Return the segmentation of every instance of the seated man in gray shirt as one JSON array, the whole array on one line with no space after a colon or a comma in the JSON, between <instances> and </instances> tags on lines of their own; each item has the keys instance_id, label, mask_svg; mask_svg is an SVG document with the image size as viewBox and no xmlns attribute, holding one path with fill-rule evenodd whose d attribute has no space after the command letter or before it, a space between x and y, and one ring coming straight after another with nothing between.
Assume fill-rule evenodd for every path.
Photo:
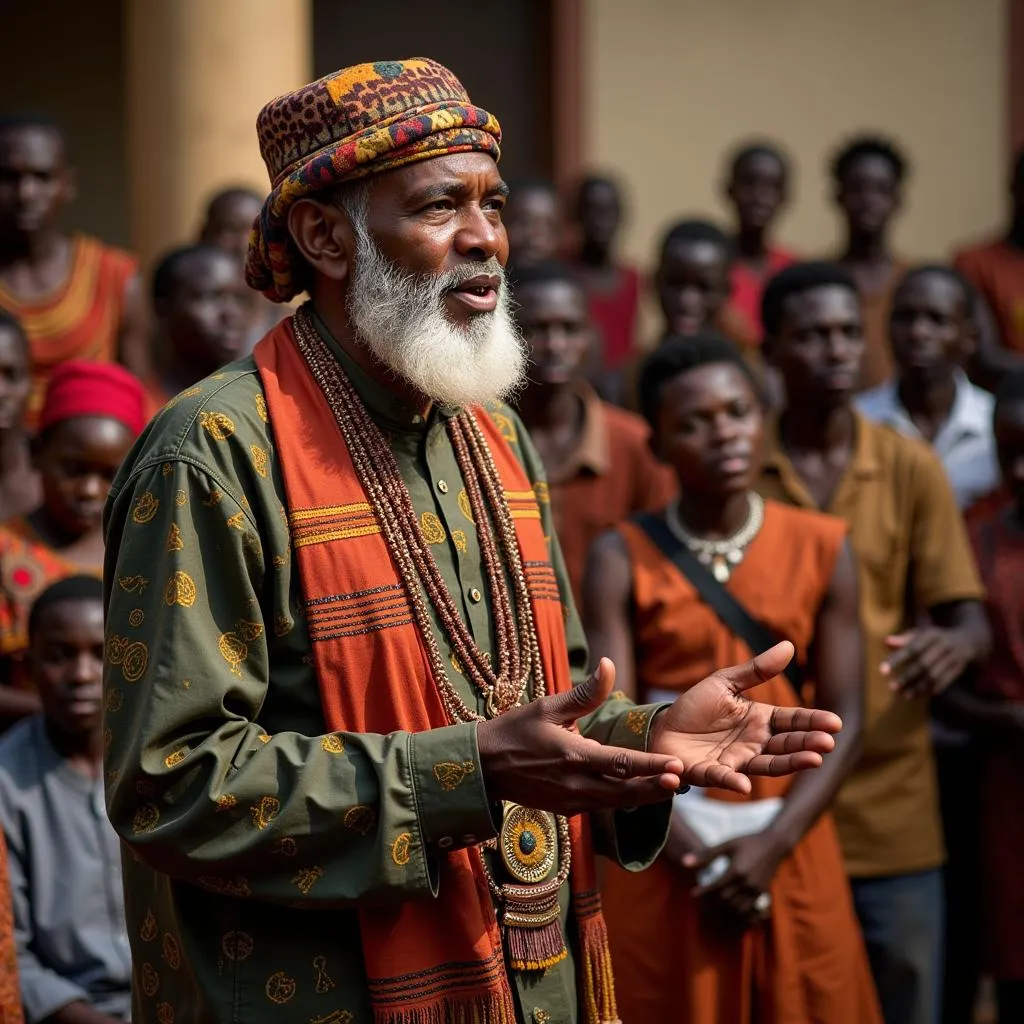
<instances>
[{"instance_id":1,"label":"seated man in gray shirt","mask_svg":"<svg viewBox=\"0 0 1024 1024\"><path fill-rule=\"evenodd\" d=\"M102 661L104 649L102 583L94 577L74 576L45 589L32 608L29 623L29 665L43 705L43 714L24 720L0 739L0 819L8 847L21 994L28 1024L110 1024L130 1020L131 959L124 921L119 842L104 812L102 768Z\"/></svg>"}]
</instances>

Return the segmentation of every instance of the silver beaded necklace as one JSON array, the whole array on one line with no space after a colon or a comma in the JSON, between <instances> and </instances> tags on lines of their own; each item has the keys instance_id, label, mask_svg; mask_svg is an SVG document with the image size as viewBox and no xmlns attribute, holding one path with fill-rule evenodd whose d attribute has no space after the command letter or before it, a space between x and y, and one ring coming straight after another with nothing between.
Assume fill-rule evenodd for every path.
<instances>
[{"instance_id":1,"label":"silver beaded necklace","mask_svg":"<svg viewBox=\"0 0 1024 1024\"><path fill-rule=\"evenodd\" d=\"M747 548L760 531L764 518L764 501L758 493L751 490L748 494L749 511L747 519L739 530L729 537L721 540L710 540L696 536L686 529L679 516L678 507L674 502L668 506L665 513L667 525L679 540L692 551L700 563L708 568L719 583L726 583L735 569L743 560Z\"/></svg>"}]
</instances>

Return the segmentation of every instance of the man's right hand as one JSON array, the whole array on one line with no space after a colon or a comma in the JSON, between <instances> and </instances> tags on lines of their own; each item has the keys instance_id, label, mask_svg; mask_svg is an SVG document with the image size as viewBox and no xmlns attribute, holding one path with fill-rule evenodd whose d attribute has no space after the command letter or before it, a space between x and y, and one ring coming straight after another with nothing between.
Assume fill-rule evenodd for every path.
<instances>
[{"instance_id":1,"label":"man's right hand","mask_svg":"<svg viewBox=\"0 0 1024 1024\"><path fill-rule=\"evenodd\" d=\"M615 678L614 668L606 658L585 683L559 695L547 696L478 725L478 745L485 786L490 800L506 800L563 815L573 815L598 810L634 807L664 801L680 788L684 766L677 758L608 746L582 737L574 727L577 720L598 709L612 691Z\"/></svg>"}]
</instances>

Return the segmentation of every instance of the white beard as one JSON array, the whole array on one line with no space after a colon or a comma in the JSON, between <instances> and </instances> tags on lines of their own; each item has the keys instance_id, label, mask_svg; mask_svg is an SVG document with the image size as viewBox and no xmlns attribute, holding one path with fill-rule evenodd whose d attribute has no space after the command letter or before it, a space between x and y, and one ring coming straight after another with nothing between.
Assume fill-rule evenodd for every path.
<instances>
[{"instance_id":1,"label":"white beard","mask_svg":"<svg viewBox=\"0 0 1024 1024\"><path fill-rule=\"evenodd\" d=\"M359 218L354 218L357 245L347 300L349 318L357 336L377 360L425 396L440 404L464 408L509 399L525 382L529 354L511 316L509 293L503 269L495 259L435 275L417 276L401 270L382 253ZM464 327L453 324L446 315L443 299L448 290L481 273L501 277L497 307L493 312L476 314Z\"/></svg>"}]
</instances>

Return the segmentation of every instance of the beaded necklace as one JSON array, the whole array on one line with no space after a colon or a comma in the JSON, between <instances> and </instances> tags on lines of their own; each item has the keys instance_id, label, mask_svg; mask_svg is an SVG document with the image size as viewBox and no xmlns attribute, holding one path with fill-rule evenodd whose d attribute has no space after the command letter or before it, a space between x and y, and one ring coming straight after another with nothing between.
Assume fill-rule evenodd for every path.
<instances>
[{"instance_id":1,"label":"beaded necklace","mask_svg":"<svg viewBox=\"0 0 1024 1024\"><path fill-rule=\"evenodd\" d=\"M303 307L292 318L296 343L337 422L407 594L446 711L452 722L480 722L513 709L528 692L531 701L546 693L540 646L515 529L498 470L475 416L465 410L447 421L447 431L464 481L479 542L495 618L497 671L479 648L458 611L422 531L408 491L390 446ZM547 969L568 956L560 924L558 895L571 870L571 846L567 819L506 802L500 839L481 844L499 852L515 883L498 883L479 849L475 852L493 897L503 908L502 919L513 969L538 971ZM484 717L466 704L450 680L431 622L426 600L433 608L442 630L465 669L466 676L486 700ZM558 870L552 878L540 882L553 866L557 848Z\"/></svg>"}]
</instances>

